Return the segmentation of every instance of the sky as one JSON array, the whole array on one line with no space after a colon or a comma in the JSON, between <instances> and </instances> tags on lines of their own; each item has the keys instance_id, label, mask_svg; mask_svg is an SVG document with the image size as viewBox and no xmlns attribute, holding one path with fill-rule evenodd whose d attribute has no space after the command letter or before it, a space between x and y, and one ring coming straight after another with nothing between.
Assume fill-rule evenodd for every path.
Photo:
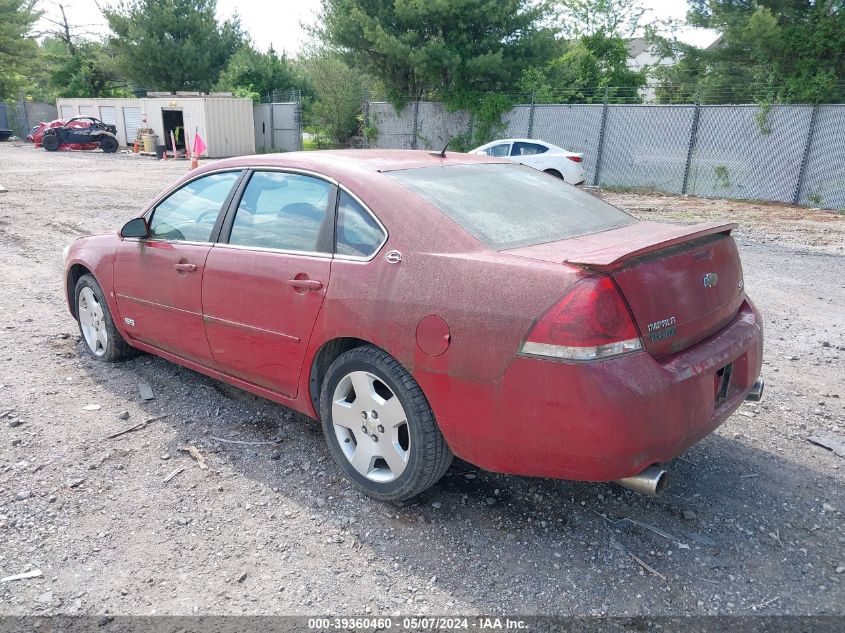
<instances>
[{"instance_id":1,"label":"sky","mask_svg":"<svg viewBox=\"0 0 845 633\"><path fill-rule=\"evenodd\" d=\"M271 44L275 50L294 56L310 39L303 26L314 24L321 0L218 0L218 17L222 19L229 17L236 11L240 14L242 27L248 32L257 48L267 50ZM117 0L41 0L40 5L47 15L57 19L59 2L64 5L70 24L79 26L81 31L99 35L107 31L107 26L96 4L117 4ZM650 10L644 23L655 19L664 20L668 18L681 19L685 16L687 6L685 0L642 0L642 4ZM711 31L688 29L679 34L680 38L691 45L706 46L717 36ZM52 28L43 18L37 29L43 31Z\"/></svg>"}]
</instances>

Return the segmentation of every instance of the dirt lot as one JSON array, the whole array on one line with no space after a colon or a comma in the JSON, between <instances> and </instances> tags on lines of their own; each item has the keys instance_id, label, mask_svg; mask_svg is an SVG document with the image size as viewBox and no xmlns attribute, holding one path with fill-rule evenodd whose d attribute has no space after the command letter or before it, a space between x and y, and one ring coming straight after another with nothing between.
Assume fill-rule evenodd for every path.
<instances>
[{"instance_id":1,"label":"dirt lot","mask_svg":"<svg viewBox=\"0 0 845 633\"><path fill-rule=\"evenodd\" d=\"M808 436L845 436L845 216L778 205L611 193L606 197L643 218L688 222L701 219L737 220L747 288L766 317L765 398L761 404L745 404L718 432L671 463L674 484L665 497L653 501L609 484L582 484L494 475L457 462L437 487L403 507L375 503L350 488L330 460L316 422L149 355L111 366L83 356L77 328L66 309L61 288L61 249L77 236L116 229L148 199L186 170L185 162L162 162L124 155L48 153L0 144L0 183L11 190L0 197L0 422L0 577L38 569L43 577L0 584L0 613L159 614L411 614L842 614L845 609L845 458L808 441ZM104 438L150 417L169 416L113 440ZM203 471L181 447L196 445L209 465ZM141 402L138 381L150 383L156 399ZM280 439L277 444L228 444L212 440L213 436L254 443ZM177 468L185 469L166 484L163 480Z\"/></svg>"}]
</instances>

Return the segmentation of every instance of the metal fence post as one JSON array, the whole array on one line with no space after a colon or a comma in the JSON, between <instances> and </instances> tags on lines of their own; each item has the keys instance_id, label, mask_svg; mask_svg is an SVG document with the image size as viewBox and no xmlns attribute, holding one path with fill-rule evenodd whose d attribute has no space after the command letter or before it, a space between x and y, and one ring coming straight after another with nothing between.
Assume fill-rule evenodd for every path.
<instances>
[{"instance_id":1,"label":"metal fence post","mask_svg":"<svg viewBox=\"0 0 845 633\"><path fill-rule=\"evenodd\" d=\"M813 107L809 124L807 136L797 181L793 197L793 204L799 204L802 187L806 172L807 165L812 143L817 119L818 104L814 104Z\"/></svg>"},{"instance_id":2,"label":"metal fence post","mask_svg":"<svg viewBox=\"0 0 845 633\"><path fill-rule=\"evenodd\" d=\"M598 186L600 175L605 134L608 112L608 90L606 87L599 132L599 136L596 159L596 168L593 181L593 186Z\"/></svg>"},{"instance_id":3,"label":"metal fence post","mask_svg":"<svg viewBox=\"0 0 845 633\"><path fill-rule=\"evenodd\" d=\"M473 128L475 127L475 116L471 111L469 114L469 124L467 127L467 143L471 148L473 144L472 139Z\"/></svg>"},{"instance_id":4,"label":"metal fence post","mask_svg":"<svg viewBox=\"0 0 845 633\"><path fill-rule=\"evenodd\" d=\"M18 118L18 124L20 128L20 134L25 137L29 131L29 127L28 118L26 110L26 102L24 94L21 92L19 99L18 107L19 111Z\"/></svg>"},{"instance_id":5,"label":"metal fence post","mask_svg":"<svg viewBox=\"0 0 845 633\"><path fill-rule=\"evenodd\" d=\"M369 94L365 91L364 91L362 107L363 129L363 142L365 148L369 148L370 144L368 132L370 127L369 104Z\"/></svg>"},{"instance_id":6,"label":"metal fence post","mask_svg":"<svg viewBox=\"0 0 845 633\"><path fill-rule=\"evenodd\" d=\"M533 138L533 129L535 110L535 105L533 95L532 98L529 113L528 127L527 138Z\"/></svg>"},{"instance_id":7,"label":"metal fence post","mask_svg":"<svg viewBox=\"0 0 845 633\"><path fill-rule=\"evenodd\" d=\"M694 107L693 121L692 122L687 154L681 191L682 195L687 193L690 167L693 154L697 141L698 131L700 116L700 104L696 103Z\"/></svg>"},{"instance_id":8,"label":"metal fence post","mask_svg":"<svg viewBox=\"0 0 845 633\"><path fill-rule=\"evenodd\" d=\"M414 101L413 120L413 134L411 144L411 149L417 149L418 120L419 106L419 99Z\"/></svg>"},{"instance_id":9,"label":"metal fence post","mask_svg":"<svg viewBox=\"0 0 845 633\"><path fill-rule=\"evenodd\" d=\"M297 130L297 147L299 151L303 151L302 128L302 104L300 100L295 101L295 123Z\"/></svg>"},{"instance_id":10,"label":"metal fence post","mask_svg":"<svg viewBox=\"0 0 845 633\"><path fill-rule=\"evenodd\" d=\"M271 149L275 149L275 137L274 114L274 106L272 100L271 100L268 106L269 108L269 114L271 137Z\"/></svg>"}]
</instances>

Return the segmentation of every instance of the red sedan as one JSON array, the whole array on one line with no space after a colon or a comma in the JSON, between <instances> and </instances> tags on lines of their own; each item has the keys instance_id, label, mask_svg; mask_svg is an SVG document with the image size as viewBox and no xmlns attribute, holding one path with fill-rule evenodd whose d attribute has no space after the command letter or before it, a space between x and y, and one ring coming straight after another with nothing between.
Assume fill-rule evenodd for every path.
<instances>
[{"instance_id":1,"label":"red sedan","mask_svg":"<svg viewBox=\"0 0 845 633\"><path fill-rule=\"evenodd\" d=\"M661 466L717 428L745 399L761 397L762 321L746 294L732 224L704 224L682 227L640 221L595 197L536 170L492 157L405 151L358 150L257 156L219 161L189 173L116 233L79 239L69 247L64 268L68 303L92 356L116 362L141 349L320 419L331 454L354 485L380 500L405 500L434 484L447 471L453 455L490 471L574 480L614 481L654 495L666 485Z\"/></svg>"}]
</instances>

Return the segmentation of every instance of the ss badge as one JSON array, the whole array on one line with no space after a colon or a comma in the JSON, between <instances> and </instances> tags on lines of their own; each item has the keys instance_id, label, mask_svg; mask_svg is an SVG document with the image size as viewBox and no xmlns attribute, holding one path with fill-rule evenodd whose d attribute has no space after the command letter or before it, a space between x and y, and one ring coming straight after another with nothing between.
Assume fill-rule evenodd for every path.
<instances>
[{"instance_id":1,"label":"ss badge","mask_svg":"<svg viewBox=\"0 0 845 633\"><path fill-rule=\"evenodd\" d=\"M124 317L124 323L128 326L135 326L135 320L131 318L127 317Z\"/></svg>"}]
</instances>

